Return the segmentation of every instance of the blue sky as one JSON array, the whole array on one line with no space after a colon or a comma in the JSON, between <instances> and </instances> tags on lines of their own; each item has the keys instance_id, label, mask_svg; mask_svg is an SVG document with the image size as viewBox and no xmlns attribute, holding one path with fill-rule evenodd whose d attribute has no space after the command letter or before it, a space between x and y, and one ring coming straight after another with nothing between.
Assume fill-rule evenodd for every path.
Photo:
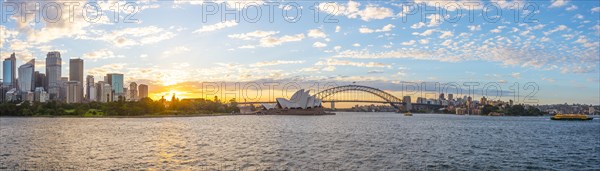
<instances>
[{"instance_id":1,"label":"blue sky","mask_svg":"<svg viewBox=\"0 0 600 171\"><path fill-rule=\"evenodd\" d=\"M515 83L536 82L540 90L536 95L542 103L575 103L600 104L600 43L600 2L596 1L368 1L335 1L330 3L314 1L252 1L205 2L201 1L137 1L134 6L140 9L134 16L135 22L124 22L130 8L119 11L119 22L114 22L114 11L108 7L117 4L125 8L125 2L99 1L103 14L99 21L94 23L87 21L80 11L86 1L68 1L79 3L71 23L67 10L63 10L60 21L50 22L43 19L39 22L33 21L31 16L25 19L20 13L12 14L0 27L0 57L5 58L14 51L20 60L19 65L35 57L37 70L43 72L45 54L51 50L61 51L65 62L68 58L79 57L85 60L86 75L102 76L109 72L124 72L127 81L150 84L156 93L168 92L178 85L190 85L205 81L240 81L301 79L307 81L324 81L355 82L376 85L380 84L392 85L402 81L419 82L498 82L505 91ZM217 7L222 10L223 5L237 4L247 8L232 9L233 13L255 15L254 4L261 7L261 19L252 23L238 15L239 23L230 15L224 18L221 10L207 17L204 23L201 15L210 7ZM291 7L296 5L303 11L301 17L295 22L286 21L282 14L287 12L292 18L297 11ZM269 21L268 8L265 4L275 5L273 23ZM20 1L3 2L3 15L8 7ZM319 9L318 22L314 21L315 9ZM67 75L68 67L66 62L63 66L63 75ZM502 11L502 17L494 18L497 10ZM423 8L438 10L424 14ZM332 22L322 21L329 15ZM51 9L47 16L55 16ZM32 6L31 0L24 6ZM44 1L41 6L52 2ZM516 11L520 17L513 17ZM473 7L471 16L469 5Z\"/></svg>"}]
</instances>

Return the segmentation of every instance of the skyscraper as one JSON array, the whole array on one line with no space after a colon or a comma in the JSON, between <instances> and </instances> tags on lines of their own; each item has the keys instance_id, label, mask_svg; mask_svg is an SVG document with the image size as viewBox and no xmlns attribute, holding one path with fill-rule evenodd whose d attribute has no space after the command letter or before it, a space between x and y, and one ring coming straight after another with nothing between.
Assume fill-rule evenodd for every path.
<instances>
[{"instance_id":1,"label":"skyscraper","mask_svg":"<svg viewBox=\"0 0 600 171\"><path fill-rule=\"evenodd\" d=\"M7 87L12 88L16 87L17 84L16 79L16 58L15 53L12 53L10 57L5 59L3 62L3 86Z\"/></svg>"},{"instance_id":2,"label":"skyscraper","mask_svg":"<svg viewBox=\"0 0 600 171\"><path fill-rule=\"evenodd\" d=\"M78 58L76 59L70 59L69 66L69 81L78 81L82 83L83 83L83 71L84 67L83 60Z\"/></svg>"},{"instance_id":3,"label":"skyscraper","mask_svg":"<svg viewBox=\"0 0 600 171\"><path fill-rule=\"evenodd\" d=\"M35 80L34 89L37 89L37 87L41 87L41 88L45 87L45 74L41 73L38 72L40 71L35 71L34 74L35 79L33 80Z\"/></svg>"},{"instance_id":4,"label":"skyscraper","mask_svg":"<svg viewBox=\"0 0 600 171\"><path fill-rule=\"evenodd\" d=\"M31 60L25 64L21 65L18 70L19 74L18 72L19 77L18 82L19 91L23 93L25 93L33 91L35 87L34 88L35 80L34 72L35 66L35 59Z\"/></svg>"},{"instance_id":5,"label":"skyscraper","mask_svg":"<svg viewBox=\"0 0 600 171\"><path fill-rule=\"evenodd\" d=\"M124 79L123 74L113 73L109 73L111 74L107 74L106 79L107 79L107 83L111 85L112 89L112 101L117 100L114 98L124 97L123 91L124 85Z\"/></svg>"},{"instance_id":6,"label":"skyscraper","mask_svg":"<svg viewBox=\"0 0 600 171\"><path fill-rule=\"evenodd\" d=\"M96 101L96 87L94 81L94 77L91 75L87 75L86 78L86 87L85 85L86 91L85 96L87 101Z\"/></svg>"},{"instance_id":7,"label":"skyscraper","mask_svg":"<svg viewBox=\"0 0 600 171\"><path fill-rule=\"evenodd\" d=\"M130 93L129 97L131 100L132 101L137 101L138 99L138 89L137 91L138 86L137 83L133 82L130 83L129 92Z\"/></svg>"},{"instance_id":8,"label":"skyscraper","mask_svg":"<svg viewBox=\"0 0 600 171\"><path fill-rule=\"evenodd\" d=\"M84 81L83 78L83 74L84 64L82 59L76 58L78 59L70 59L69 66L69 81L75 81L79 82L80 85L83 85ZM79 89L77 95L82 96L75 99L79 100L81 100L77 102L81 102L83 98L83 86L78 86Z\"/></svg>"},{"instance_id":9,"label":"skyscraper","mask_svg":"<svg viewBox=\"0 0 600 171\"><path fill-rule=\"evenodd\" d=\"M75 81L68 81L65 83L66 93L66 103L80 103L82 99L81 99L83 96L81 94L82 91L78 91L82 89L82 86L81 82Z\"/></svg>"},{"instance_id":10,"label":"skyscraper","mask_svg":"<svg viewBox=\"0 0 600 171\"><path fill-rule=\"evenodd\" d=\"M139 96L137 96L141 99L142 98L144 98L148 97L148 86L144 84L140 84L138 88Z\"/></svg>"},{"instance_id":11,"label":"skyscraper","mask_svg":"<svg viewBox=\"0 0 600 171\"><path fill-rule=\"evenodd\" d=\"M46 89L48 92L51 101L52 100L56 100L60 98L61 77L61 65L62 61L61 57L60 52L54 51L48 53L46 59L46 73L47 85Z\"/></svg>"}]
</instances>

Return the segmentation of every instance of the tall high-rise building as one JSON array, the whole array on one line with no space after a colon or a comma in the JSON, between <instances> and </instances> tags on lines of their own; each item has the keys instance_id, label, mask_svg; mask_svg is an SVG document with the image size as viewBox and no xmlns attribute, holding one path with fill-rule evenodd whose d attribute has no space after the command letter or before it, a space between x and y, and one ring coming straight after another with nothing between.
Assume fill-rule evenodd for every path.
<instances>
[{"instance_id":1,"label":"tall high-rise building","mask_svg":"<svg viewBox=\"0 0 600 171\"><path fill-rule=\"evenodd\" d=\"M91 75L87 75L86 78L86 85L85 87L86 91L85 96L86 101L96 101L96 93L95 89L96 87L94 81L94 77Z\"/></svg>"},{"instance_id":2,"label":"tall high-rise building","mask_svg":"<svg viewBox=\"0 0 600 171\"><path fill-rule=\"evenodd\" d=\"M82 83L83 83L83 74L84 64L82 59L76 58L78 59L70 59L69 64L69 81L78 81Z\"/></svg>"},{"instance_id":3,"label":"tall high-rise building","mask_svg":"<svg viewBox=\"0 0 600 171\"><path fill-rule=\"evenodd\" d=\"M100 97L101 101L99 102L107 102L112 101L113 98L112 87L111 85L107 83L103 83L102 88L102 93Z\"/></svg>"},{"instance_id":4,"label":"tall high-rise building","mask_svg":"<svg viewBox=\"0 0 600 171\"><path fill-rule=\"evenodd\" d=\"M448 100L451 100L449 101L453 100L453 94L448 94Z\"/></svg>"},{"instance_id":5,"label":"tall high-rise building","mask_svg":"<svg viewBox=\"0 0 600 171\"><path fill-rule=\"evenodd\" d=\"M106 99L102 99L103 97L103 87L105 83L104 81L97 81L99 82L95 83L96 91L96 101L101 102L106 102Z\"/></svg>"},{"instance_id":6,"label":"tall high-rise building","mask_svg":"<svg viewBox=\"0 0 600 171\"><path fill-rule=\"evenodd\" d=\"M137 101L138 99L138 87L137 83L133 82L131 82L129 88L129 93L130 93L129 97L131 101Z\"/></svg>"},{"instance_id":7,"label":"tall high-rise building","mask_svg":"<svg viewBox=\"0 0 600 171\"><path fill-rule=\"evenodd\" d=\"M82 91L78 91L83 88L81 82L75 81L67 81L66 83L65 81L66 97L66 103L79 103L82 101L82 97L83 97L81 94Z\"/></svg>"},{"instance_id":8,"label":"tall high-rise building","mask_svg":"<svg viewBox=\"0 0 600 171\"><path fill-rule=\"evenodd\" d=\"M83 77L84 64L82 59L77 58L75 59L70 59L69 64L69 81L76 81L83 85L84 82ZM83 99L84 86L83 88L83 86L79 86L80 89L78 93L81 97L76 98L78 99Z\"/></svg>"},{"instance_id":9,"label":"tall high-rise building","mask_svg":"<svg viewBox=\"0 0 600 171\"><path fill-rule=\"evenodd\" d=\"M14 88L17 86L16 77L16 58L15 53L12 53L10 57L5 59L3 62L3 80L2 82L4 87Z\"/></svg>"},{"instance_id":10,"label":"tall high-rise building","mask_svg":"<svg viewBox=\"0 0 600 171\"><path fill-rule=\"evenodd\" d=\"M138 96L140 99L148 97L148 86L144 84L140 84L138 87L139 96L138 94Z\"/></svg>"},{"instance_id":11,"label":"tall high-rise building","mask_svg":"<svg viewBox=\"0 0 600 171\"><path fill-rule=\"evenodd\" d=\"M124 92L124 78L123 74L113 73L109 73L111 74L107 74L106 79L107 79L107 83L111 85L112 87L112 95L113 99L110 99L113 101L118 100L114 98L124 97L123 90Z\"/></svg>"},{"instance_id":12,"label":"tall high-rise building","mask_svg":"<svg viewBox=\"0 0 600 171\"><path fill-rule=\"evenodd\" d=\"M19 67L18 72L19 77L18 82L19 91L25 93L33 91L35 87L34 88L35 80L34 72L35 66L35 59L33 59Z\"/></svg>"},{"instance_id":13,"label":"tall high-rise building","mask_svg":"<svg viewBox=\"0 0 600 171\"><path fill-rule=\"evenodd\" d=\"M34 74L35 79L34 88L41 87L41 88L45 87L45 74L41 73L38 72L40 71L35 71Z\"/></svg>"},{"instance_id":14,"label":"tall high-rise building","mask_svg":"<svg viewBox=\"0 0 600 171\"><path fill-rule=\"evenodd\" d=\"M49 95L51 101L52 100L56 100L60 99L60 87L62 86L61 79L62 75L61 74L61 67L62 61L61 57L60 52L54 51L48 53L46 59L46 73L47 85L46 89Z\"/></svg>"}]
</instances>

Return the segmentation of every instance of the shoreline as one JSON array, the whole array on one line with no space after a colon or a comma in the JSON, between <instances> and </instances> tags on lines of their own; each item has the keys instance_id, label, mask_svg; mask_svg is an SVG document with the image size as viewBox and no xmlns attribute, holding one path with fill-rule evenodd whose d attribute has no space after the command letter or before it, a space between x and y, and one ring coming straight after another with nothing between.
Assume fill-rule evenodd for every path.
<instances>
[{"instance_id":1,"label":"shoreline","mask_svg":"<svg viewBox=\"0 0 600 171\"><path fill-rule=\"evenodd\" d=\"M69 115L53 116L0 116L0 118L157 118L178 117L203 117L224 116L229 116L244 115L248 115L246 114L236 114L222 113L219 113L215 114L194 114L174 115L150 115L130 116L73 116Z\"/></svg>"},{"instance_id":2,"label":"shoreline","mask_svg":"<svg viewBox=\"0 0 600 171\"><path fill-rule=\"evenodd\" d=\"M250 115L261 116L256 114L245 114L237 113L233 114L229 113L217 113L213 114L192 114L170 115L151 115L129 116L75 116L71 115L51 116L0 116L0 118L168 118L189 117L210 117L227 116L231 116ZM446 115L467 116L471 116L492 117L546 117L552 115L536 116L497 116L475 115L458 115L454 114L432 113L412 113L418 115L424 115L437 114ZM600 115L588 115L589 117L594 118L600 118ZM361 113L359 112L346 112L349 113ZM386 112L373 112L376 113L388 113ZM287 116L292 116L291 114ZM312 114L308 116L313 116Z\"/></svg>"}]
</instances>

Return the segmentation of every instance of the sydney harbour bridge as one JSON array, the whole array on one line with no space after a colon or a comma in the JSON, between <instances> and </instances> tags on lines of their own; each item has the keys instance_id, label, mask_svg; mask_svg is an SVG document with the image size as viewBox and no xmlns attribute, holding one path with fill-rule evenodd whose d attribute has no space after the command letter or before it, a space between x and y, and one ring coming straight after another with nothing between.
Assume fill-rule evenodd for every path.
<instances>
[{"instance_id":1,"label":"sydney harbour bridge","mask_svg":"<svg viewBox=\"0 0 600 171\"><path fill-rule=\"evenodd\" d=\"M379 89L367 86L357 85L344 85L326 89L316 93L314 96L320 99L322 99L324 103L330 103L332 108L335 108L335 103L369 103L374 104L379 103L384 104L388 104L398 110L403 110L407 109L407 105L411 108L417 107L438 108L442 107L441 105L404 102L403 99L397 97L389 93ZM272 103L277 103L273 101L267 102L238 102L238 104L249 104Z\"/></svg>"}]
</instances>

